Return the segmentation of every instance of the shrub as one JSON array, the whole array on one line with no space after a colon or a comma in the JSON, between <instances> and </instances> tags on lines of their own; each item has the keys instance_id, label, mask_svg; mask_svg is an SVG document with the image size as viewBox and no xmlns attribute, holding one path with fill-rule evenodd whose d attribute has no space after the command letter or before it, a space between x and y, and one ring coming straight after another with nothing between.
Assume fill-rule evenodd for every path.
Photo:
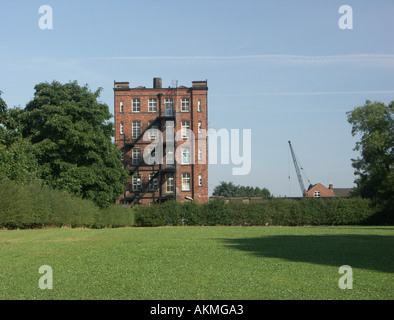
<instances>
[{"instance_id":1,"label":"shrub","mask_svg":"<svg viewBox=\"0 0 394 320\"><path fill-rule=\"evenodd\" d=\"M148 207L139 207L138 214L136 212L136 225L143 226L174 225L246 225L278 225L291 226L314 225L343 225L366 224L371 218L376 211L369 200L363 199L342 199L338 198L330 199L324 199L307 198L299 200L287 199L271 199L247 204L241 203L225 203L224 200L216 199L208 203L202 204L194 202L180 203L174 202Z\"/></svg>"},{"instance_id":2,"label":"shrub","mask_svg":"<svg viewBox=\"0 0 394 320\"><path fill-rule=\"evenodd\" d=\"M112 227L129 226L134 225L134 213L132 209L123 207L116 205L111 205L105 208L100 208L94 204L91 200L82 199L69 194L64 191L55 190L36 181L24 184L6 179L0 179L0 227L11 228L30 228L50 226L91 227L99 228L106 227Z\"/></svg>"},{"instance_id":3,"label":"shrub","mask_svg":"<svg viewBox=\"0 0 394 320\"><path fill-rule=\"evenodd\" d=\"M166 225L179 226L183 224L182 213L182 206L180 202L173 200L169 201L167 201L162 204L162 209L165 214Z\"/></svg>"},{"instance_id":4,"label":"shrub","mask_svg":"<svg viewBox=\"0 0 394 320\"><path fill-rule=\"evenodd\" d=\"M154 204L149 206L137 205L134 207L135 219L135 226L149 227L160 226L166 225L166 221L165 210L159 204Z\"/></svg>"},{"instance_id":5,"label":"shrub","mask_svg":"<svg viewBox=\"0 0 394 320\"><path fill-rule=\"evenodd\" d=\"M214 200L209 202L203 206L202 211L203 214L205 218L205 224L212 226L221 224L225 224L223 220L225 219L226 215L225 205L225 201L222 199L216 199Z\"/></svg>"},{"instance_id":6,"label":"shrub","mask_svg":"<svg viewBox=\"0 0 394 320\"><path fill-rule=\"evenodd\" d=\"M110 206L103 208L96 212L94 226L92 226L96 228L111 227L120 227L133 226L135 222L134 219L134 212L131 208L118 205L110 205Z\"/></svg>"},{"instance_id":7,"label":"shrub","mask_svg":"<svg viewBox=\"0 0 394 320\"><path fill-rule=\"evenodd\" d=\"M23 184L3 178L0 182L0 227L11 228L29 228L51 226L91 227L95 228L137 226L144 226L148 227L170 225L176 226L183 225L245 225L280 225L291 226L314 225L354 225L383 224L387 223L387 217L380 214L380 208L368 199L353 198L347 199L343 198L323 199L307 198L298 200L290 199L268 199L261 202L245 203L226 203L222 198L203 204L192 202L181 203L177 201L169 201L159 205L144 206L138 205L131 209L117 205L111 205L105 208L100 208L91 201L78 198L62 191L52 189L36 181Z\"/></svg>"},{"instance_id":8,"label":"shrub","mask_svg":"<svg viewBox=\"0 0 394 320\"><path fill-rule=\"evenodd\" d=\"M0 182L0 227L15 228L38 227L43 226L48 220L50 213L50 205L45 201L45 197L44 193L40 192L40 185L38 182L34 182L27 184L17 184L17 183L7 179L2 179Z\"/></svg>"},{"instance_id":9,"label":"shrub","mask_svg":"<svg viewBox=\"0 0 394 320\"><path fill-rule=\"evenodd\" d=\"M182 204L181 208L182 212L181 213L183 224L188 225L205 225L206 223L206 219L205 215L206 213L203 209L203 205L200 204L195 202L187 202Z\"/></svg>"}]
</instances>

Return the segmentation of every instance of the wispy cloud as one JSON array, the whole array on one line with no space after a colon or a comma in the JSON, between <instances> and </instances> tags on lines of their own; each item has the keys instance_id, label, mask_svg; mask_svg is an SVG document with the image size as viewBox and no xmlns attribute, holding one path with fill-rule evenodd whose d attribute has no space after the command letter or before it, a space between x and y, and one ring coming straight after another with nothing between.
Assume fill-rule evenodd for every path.
<instances>
[{"instance_id":1,"label":"wispy cloud","mask_svg":"<svg viewBox=\"0 0 394 320\"><path fill-rule=\"evenodd\" d=\"M394 67L394 54L359 54L337 55L328 55L316 56L300 55L273 54L269 55L245 55L223 56L127 56L97 57L91 58L88 60L115 61L150 61L154 60L161 61L196 61L219 62L265 62L271 64L289 66L287 65L302 66L309 66L341 64L355 64L367 66L375 66Z\"/></svg>"},{"instance_id":2,"label":"wispy cloud","mask_svg":"<svg viewBox=\"0 0 394 320\"><path fill-rule=\"evenodd\" d=\"M307 67L330 66L340 65L364 67L375 67L394 68L394 54L358 54L336 55L300 55L278 54L264 54L260 55L220 55L214 56L210 55L204 56L200 55L166 56L116 56L69 58L47 58L43 57L24 60L1 61L0 64L13 65L19 65L36 67L44 64L48 67L51 63L59 67L64 66L68 66L77 67L92 62L109 62L114 63L118 62L131 61L163 62L163 61L176 63L183 62L208 63L212 64L227 63L254 63L265 64L269 66L285 66Z\"/></svg>"},{"instance_id":3,"label":"wispy cloud","mask_svg":"<svg viewBox=\"0 0 394 320\"><path fill-rule=\"evenodd\" d=\"M241 96L239 97L246 96L284 96L307 95L349 95L372 94L394 94L394 90L380 90L370 91L366 90L364 91L327 91L305 92L267 92L251 93L229 94L214 94L210 95L213 97L236 96Z\"/></svg>"}]
</instances>

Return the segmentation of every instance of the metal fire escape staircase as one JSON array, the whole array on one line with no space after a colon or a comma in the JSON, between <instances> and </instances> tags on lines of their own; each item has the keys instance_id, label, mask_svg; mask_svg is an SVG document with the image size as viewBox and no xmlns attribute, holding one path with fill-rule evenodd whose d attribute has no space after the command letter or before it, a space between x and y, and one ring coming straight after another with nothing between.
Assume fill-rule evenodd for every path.
<instances>
[{"instance_id":1,"label":"metal fire escape staircase","mask_svg":"<svg viewBox=\"0 0 394 320\"><path fill-rule=\"evenodd\" d=\"M129 172L131 177L135 173L139 174L141 167L152 167L152 175L148 181L138 190L130 190L130 187L125 189L130 192L134 195L126 197L126 193L121 200L122 203L128 203L132 207L142 199L143 199L148 191L156 192L158 190L153 190L149 187L153 185L155 179L158 179L158 185L159 197L153 197L154 202L159 202L175 197L175 195L168 197L162 197L162 191L163 179L166 172L176 172L175 165L170 166L166 166L162 169L162 164L153 164L151 165L144 163L142 159L139 164L135 165L131 165ZM158 124L158 128L161 133L162 131L161 121L166 120L175 120L175 116L173 111L169 114L165 113L164 117L161 113L161 103L159 103L159 116L154 119L137 137L128 143L124 139L124 154L129 151L133 148L138 144L144 144L144 142L140 142L146 132L150 129L156 124ZM166 148L164 148L163 157L166 153ZM163 142L163 146L165 147L165 142ZM158 166L158 169L155 169L155 166ZM145 172L150 170L144 170Z\"/></svg>"}]
</instances>

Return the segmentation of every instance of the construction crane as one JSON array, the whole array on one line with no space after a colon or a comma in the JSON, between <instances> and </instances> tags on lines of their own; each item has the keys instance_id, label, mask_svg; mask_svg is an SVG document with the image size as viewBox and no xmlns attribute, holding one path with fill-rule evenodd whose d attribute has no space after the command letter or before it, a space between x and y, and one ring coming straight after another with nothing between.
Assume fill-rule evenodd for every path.
<instances>
[{"instance_id":1,"label":"construction crane","mask_svg":"<svg viewBox=\"0 0 394 320\"><path fill-rule=\"evenodd\" d=\"M303 169L299 164L299 162L296 156L290 141L288 141L290 148L291 153L296 172L300 186L301 190L302 196L305 196L304 191L306 190L304 184L301 173L301 169L302 171ZM310 182L309 180L308 178L308 182Z\"/></svg>"}]
</instances>

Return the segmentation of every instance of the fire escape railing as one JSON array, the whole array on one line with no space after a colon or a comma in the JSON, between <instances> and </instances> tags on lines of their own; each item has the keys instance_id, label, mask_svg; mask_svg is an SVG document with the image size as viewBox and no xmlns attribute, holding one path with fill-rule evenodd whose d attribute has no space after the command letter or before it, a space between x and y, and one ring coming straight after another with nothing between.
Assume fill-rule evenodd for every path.
<instances>
[{"instance_id":1,"label":"fire escape railing","mask_svg":"<svg viewBox=\"0 0 394 320\"><path fill-rule=\"evenodd\" d=\"M161 164L147 164L142 161L135 165L131 164L128 170L131 176L136 173L140 172L141 166L142 167L151 167L153 175L151 175L149 180L142 186L140 190L133 190L133 188L125 188L125 192L124 196L120 201L124 203L129 203L131 207L143 199L146 193L151 192L157 192L159 188L159 196L151 196L159 202L163 200L177 197L175 194L171 194L163 196L162 193L162 184L164 183L163 179L166 173L176 173L176 168L175 163L170 165L165 165L163 168ZM158 128L162 133L161 120L175 120L175 115L173 110L165 110L164 116L162 115L161 108L161 95L159 98L159 115L134 139L127 143L124 138L124 154L128 151L136 146L148 130L152 128L155 124L159 123ZM153 183L155 179L158 179L157 188L151 189L150 187ZM134 195L126 196L126 191L130 192ZM166 141L162 141L163 145L165 145ZM126 160L124 160L125 167L126 169ZM164 156L167 151L165 147ZM154 167L158 165L158 170ZM146 172L151 170L141 170Z\"/></svg>"},{"instance_id":2,"label":"fire escape railing","mask_svg":"<svg viewBox=\"0 0 394 320\"><path fill-rule=\"evenodd\" d=\"M166 173L176 173L176 167L175 163L171 164L167 164L162 167L161 164L153 163L155 164L146 164L141 158L141 161L134 165L132 164L128 169L131 176L136 173L138 174L141 171L147 172L151 171L153 174L148 181L139 190L135 190L128 188L124 190L133 193L132 197L125 194L122 200L123 203L128 203L132 207L142 199L143 199L147 192L157 192L159 188L160 195L156 197L152 197L157 200L154 202L159 202L176 197L174 194L163 196L161 190L164 178ZM157 183L158 187L153 190L150 187L153 183L156 178L159 178ZM145 167L151 167L151 170L140 170ZM165 156L168 150L164 149L163 157ZM133 142L133 146L137 142L137 138ZM159 169L154 167L159 166ZM149 129L148 127L144 132Z\"/></svg>"},{"instance_id":3,"label":"fire escape railing","mask_svg":"<svg viewBox=\"0 0 394 320\"><path fill-rule=\"evenodd\" d=\"M147 182L141 186L141 188L137 190L129 189L126 191L132 192L133 196L129 197L125 197L124 201L125 200L131 200L130 205L131 207L135 205L139 200L143 199L146 193L151 192L155 192L159 189L161 184L164 182L163 179L164 178L166 173L171 172L175 172L175 165L173 166L168 166L163 169L154 172L153 174ZM151 186L155 186L154 181L155 179L159 179L157 181L157 187L153 188L153 190L152 190ZM169 198L175 197L174 196L174 195L170 195Z\"/></svg>"}]
</instances>

